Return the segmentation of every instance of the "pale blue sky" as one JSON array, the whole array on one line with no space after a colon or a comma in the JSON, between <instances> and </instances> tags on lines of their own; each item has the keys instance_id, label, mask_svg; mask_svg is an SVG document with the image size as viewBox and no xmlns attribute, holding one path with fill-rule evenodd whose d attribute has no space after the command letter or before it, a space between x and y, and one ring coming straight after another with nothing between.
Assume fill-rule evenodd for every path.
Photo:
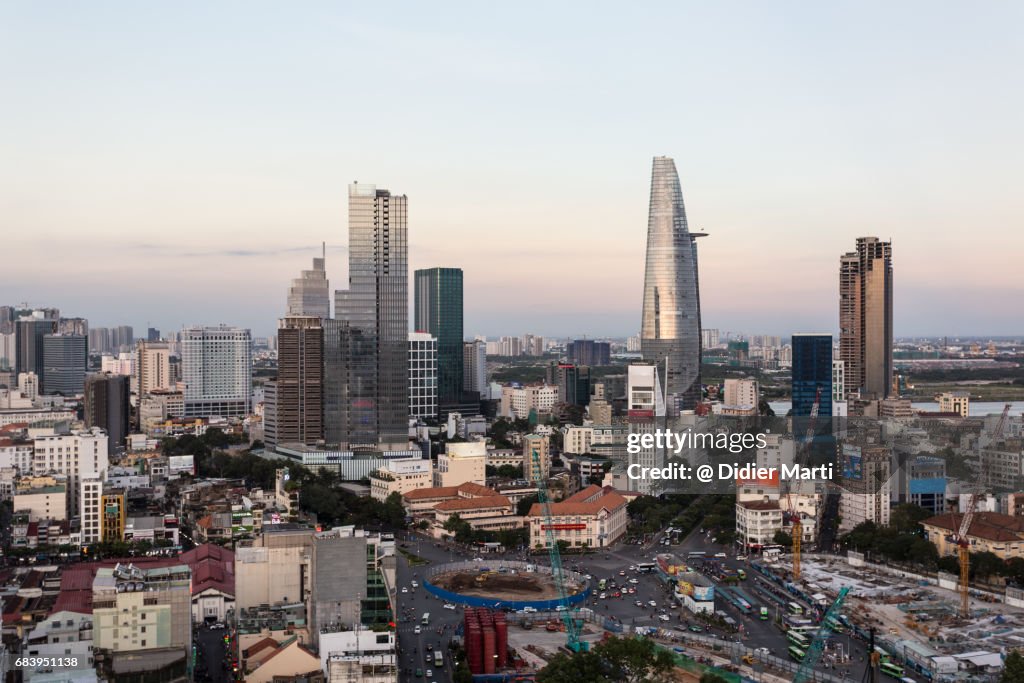
<instances>
[{"instance_id":1,"label":"pale blue sky","mask_svg":"<svg viewBox=\"0 0 1024 683\"><path fill-rule=\"evenodd\" d=\"M0 303L55 305L96 325L149 322L166 330L190 322L230 322L267 334L282 311L288 283L327 240L329 277L339 287L345 279L346 185L355 179L410 196L411 267L458 266L466 270L466 334L627 335L639 327L650 158L661 153L677 159L691 226L712 233L699 245L704 326L780 334L837 327L837 259L862 234L894 240L897 334L1021 334L1024 304L1021 190L1024 44L1019 38L1024 6L1016 2L784 3L431 3L251 2L5 2L0 10Z\"/></svg>"}]
</instances>

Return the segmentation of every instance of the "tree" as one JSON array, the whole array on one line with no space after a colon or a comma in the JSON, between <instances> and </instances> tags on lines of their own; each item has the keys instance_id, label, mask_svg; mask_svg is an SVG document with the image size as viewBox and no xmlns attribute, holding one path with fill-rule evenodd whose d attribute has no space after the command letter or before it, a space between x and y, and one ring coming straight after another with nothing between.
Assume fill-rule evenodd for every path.
<instances>
[{"instance_id":1,"label":"tree","mask_svg":"<svg viewBox=\"0 0 1024 683\"><path fill-rule=\"evenodd\" d=\"M539 502L539 498L538 494L531 494L521 499L517 504L517 515L522 516L527 516L532 505Z\"/></svg>"},{"instance_id":2,"label":"tree","mask_svg":"<svg viewBox=\"0 0 1024 683\"><path fill-rule=\"evenodd\" d=\"M787 547L792 547L792 537L789 533L779 530L775 532L773 539L773 543Z\"/></svg>"},{"instance_id":3,"label":"tree","mask_svg":"<svg viewBox=\"0 0 1024 683\"><path fill-rule=\"evenodd\" d=\"M1011 650L1004 659L1004 667L1000 679L1000 683L1024 683L1024 657L1019 650Z\"/></svg>"},{"instance_id":4,"label":"tree","mask_svg":"<svg viewBox=\"0 0 1024 683\"><path fill-rule=\"evenodd\" d=\"M901 504L892 509L890 520L890 526L900 533L919 533L921 530L921 522L926 519L932 516L931 512L921 506L913 504Z\"/></svg>"},{"instance_id":5,"label":"tree","mask_svg":"<svg viewBox=\"0 0 1024 683\"><path fill-rule=\"evenodd\" d=\"M644 638L623 638L613 637L595 646L595 653L603 660L610 670L613 680L632 683L668 681L675 665L673 657L668 651L656 647L654 641Z\"/></svg>"},{"instance_id":6,"label":"tree","mask_svg":"<svg viewBox=\"0 0 1024 683\"><path fill-rule=\"evenodd\" d=\"M1000 575L1004 572L1006 568L1004 562L998 556L991 552L970 553L970 561L971 571L974 576L980 578L987 578Z\"/></svg>"},{"instance_id":7,"label":"tree","mask_svg":"<svg viewBox=\"0 0 1024 683\"><path fill-rule=\"evenodd\" d=\"M558 653L536 676L537 683L579 683L583 681L597 683L612 683L613 679L607 675L605 664L595 651L575 653L571 655L562 652Z\"/></svg>"}]
</instances>

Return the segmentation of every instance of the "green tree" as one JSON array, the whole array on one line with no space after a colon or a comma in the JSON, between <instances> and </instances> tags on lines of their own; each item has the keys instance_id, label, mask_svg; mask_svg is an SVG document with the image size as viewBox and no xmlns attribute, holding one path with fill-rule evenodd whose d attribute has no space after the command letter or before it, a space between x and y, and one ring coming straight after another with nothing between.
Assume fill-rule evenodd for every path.
<instances>
[{"instance_id":1,"label":"green tree","mask_svg":"<svg viewBox=\"0 0 1024 683\"><path fill-rule=\"evenodd\" d=\"M539 502L539 496L536 494L531 494L521 499L517 504L517 514L520 516L527 516L532 505Z\"/></svg>"},{"instance_id":2,"label":"green tree","mask_svg":"<svg viewBox=\"0 0 1024 683\"><path fill-rule=\"evenodd\" d=\"M975 577L987 579L989 577L1002 575L1006 569L1005 562L992 552L970 553L970 560L971 572Z\"/></svg>"},{"instance_id":3,"label":"green tree","mask_svg":"<svg viewBox=\"0 0 1024 683\"><path fill-rule=\"evenodd\" d=\"M999 679L1000 683L1024 683L1024 657L1019 650L1011 650L1004 659L1004 667L1001 675Z\"/></svg>"},{"instance_id":4,"label":"green tree","mask_svg":"<svg viewBox=\"0 0 1024 683\"><path fill-rule=\"evenodd\" d=\"M570 654L559 652L536 676L537 683L580 683L584 681L588 683L612 683L613 679L608 676L606 667L600 656L593 651Z\"/></svg>"},{"instance_id":5,"label":"green tree","mask_svg":"<svg viewBox=\"0 0 1024 683\"><path fill-rule=\"evenodd\" d=\"M775 532L773 539L773 543L787 547L787 548L792 546L792 537L789 533L779 530Z\"/></svg>"},{"instance_id":6,"label":"green tree","mask_svg":"<svg viewBox=\"0 0 1024 683\"><path fill-rule=\"evenodd\" d=\"M653 683L670 680L670 675L674 668L674 657L665 650L656 647L654 642L645 638L621 638L613 637L595 646L595 653L603 660L610 670L613 680L631 683Z\"/></svg>"},{"instance_id":7,"label":"green tree","mask_svg":"<svg viewBox=\"0 0 1024 683\"><path fill-rule=\"evenodd\" d=\"M892 510L890 520L890 526L900 533L919 533L921 530L921 522L926 519L932 516L931 512L921 506L907 503L898 505Z\"/></svg>"}]
</instances>

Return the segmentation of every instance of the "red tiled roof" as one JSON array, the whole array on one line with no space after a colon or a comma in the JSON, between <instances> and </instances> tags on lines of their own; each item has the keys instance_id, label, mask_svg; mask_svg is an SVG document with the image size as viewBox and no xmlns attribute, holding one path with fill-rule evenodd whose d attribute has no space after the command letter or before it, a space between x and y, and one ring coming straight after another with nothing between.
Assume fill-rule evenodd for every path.
<instances>
[{"instance_id":1,"label":"red tiled roof","mask_svg":"<svg viewBox=\"0 0 1024 683\"><path fill-rule=\"evenodd\" d=\"M997 542L1015 541L1020 540L1024 537L1024 518L992 512L977 512L974 516L967 534L974 537ZM923 520L922 524L942 528L951 532L958 531L963 519L963 515L958 513L946 513Z\"/></svg>"},{"instance_id":2,"label":"red tiled roof","mask_svg":"<svg viewBox=\"0 0 1024 683\"><path fill-rule=\"evenodd\" d=\"M430 487L411 490L403 494L403 498L410 501L446 497L455 497L458 493L458 487Z\"/></svg>"},{"instance_id":3,"label":"red tiled roof","mask_svg":"<svg viewBox=\"0 0 1024 683\"><path fill-rule=\"evenodd\" d=\"M276 648L278 646L278 642L269 637L265 637L246 649L245 654L247 658L254 656L268 647L272 647Z\"/></svg>"},{"instance_id":4,"label":"red tiled roof","mask_svg":"<svg viewBox=\"0 0 1024 683\"><path fill-rule=\"evenodd\" d=\"M577 515L595 515L602 509L614 511L626 506L627 502L623 496L617 493L610 493L601 496L590 502L580 502L571 500L577 496L574 496L562 502L549 504L552 516ZM543 506L538 503L531 506L528 517L539 517L544 514Z\"/></svg>"},{"instance_id":5,"label":"red tiled roof","mask_svg":"<svg viewBox=\"0 0 1024 683\"><path fill-rule=\"evenodd\" d=\"M444 511L452 511L478 509L500 507L511 507L511 502L506 495L491 495L471 498L460 498L441 502L434 506L433 510Z\"/></svg>"}]
</instances>

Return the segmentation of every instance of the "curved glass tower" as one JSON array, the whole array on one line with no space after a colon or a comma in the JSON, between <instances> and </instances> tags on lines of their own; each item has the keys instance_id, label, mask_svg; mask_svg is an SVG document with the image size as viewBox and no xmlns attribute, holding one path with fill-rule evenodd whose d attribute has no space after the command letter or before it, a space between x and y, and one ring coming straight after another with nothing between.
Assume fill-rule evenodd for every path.
<instances>
[{"instance_id":1,"label":"curved glass tower","mask_svg":"<svg viewBox=\"0 0 1024 683\"><path fill-rule=\"evenodd\" d=\"M701 357L701 328L696 239L703 234L689 232L679 179L673 159L666 157L655 157L653 161L649 214L641 336L641 350L644 360L659 364L659 373L664 377L668 405L679 410L692 410L701 399L700 361Z\"/></svg>"}]
</instances>

